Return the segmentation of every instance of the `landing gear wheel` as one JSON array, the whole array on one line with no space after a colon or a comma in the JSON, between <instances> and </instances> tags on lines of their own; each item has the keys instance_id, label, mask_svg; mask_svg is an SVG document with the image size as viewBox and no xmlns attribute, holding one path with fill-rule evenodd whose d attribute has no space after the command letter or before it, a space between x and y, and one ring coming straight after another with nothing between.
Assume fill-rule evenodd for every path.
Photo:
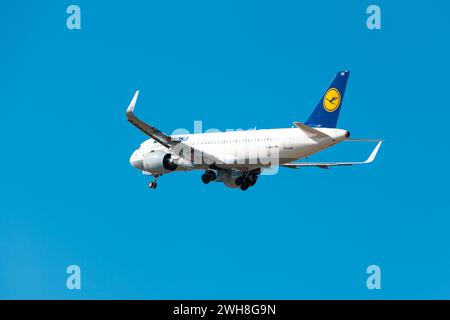
<instances>
[{"instance_id":1,"label":"landing gear wheel","mask_svg":"<svg viewBox=\"0 0 450 320\"><path fill-rule=\"evenodd\" d=\"M235 183L237 186L241 186L243 184L244 180L245 179L241 176L240 175L237 179L236 177Z\"/></svg>"},{"instance_id":2,"label":"landing gear wheel","mask_svg":"<svg viewBox=\"0 0 450 320\"><path fill-rule=\"evenodd\" d=\"M211 175L207 173L206 173L202 175L201 178L202 182L205 184L206 184L210 183L211 179Z\"/></svg>"},{"instance_id":3,"label":"landing gear wheel","mask_svg":"<svg viewBox=\"0 0 450 320\"><path fill-rule=\"evenodd\" d=\"M151 189L156 189L157 185L157 179L162 175L160 174L155 174L151 175L153 176L153 181L152 181L148 183L148 187Z\"/></svg>"},{"instance_id":4,"label":"landing gear wheel","mask_svg":"<svg viewBox=\"0 0 450 320\"><path fill-rule=\"evenodd\" d=\"M256 184L258 177L256 174L250 174L247 178L248 183L249 181L250 186L252 186Z\"/></svg>"},{"instance_id":5,"label":"landing gear wheel","mask_svg":"<svg viewBox=\"0 0 450 320\"><path fill-rule=\"evenodd\" d=\"M249 182L247 181L245 181L241 184L240 189L243 191L247 190L250 186Z\"/></svg>"},{"instance_id":6,"label":"landing gear wheel","mask_svg":"<svg viewBox=\"0 0 450 320\"><path fill-rule=\"evenodd\" d=\"M215 172L211 170L207 170L205 174L208 174L210 177L210 181L212 181L216 180L217 176Z\"/></svg>"}]
</instances>

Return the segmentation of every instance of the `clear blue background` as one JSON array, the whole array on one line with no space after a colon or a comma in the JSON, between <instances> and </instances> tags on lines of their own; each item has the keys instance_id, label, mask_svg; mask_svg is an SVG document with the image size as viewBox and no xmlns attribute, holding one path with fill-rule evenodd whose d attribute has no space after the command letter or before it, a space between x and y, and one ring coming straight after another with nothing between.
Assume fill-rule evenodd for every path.
<instances>
[{"instance_id":1,"label":"clear blue background","mask_svg":"<svg viewBox=\"0 0 450 320\"><path fill-rule=\"evenodd\" d=\"M450 298L449 213L449 144L448 140L450 51L448 43L450 2L446 1L374 1L382 8L382 30L370 31L366 27L368 1L121 1L76 1L82 12L82 31L66 29L68 1L0 1L0 134L2 147L0 189L0 298L123 298L128 299L297 298ZM369 166L330 169L282 170L274 177L262 177L255 187L246 192L229 189L220 184L202 185L199 172L163 176L156 191L146 188L147 178L128 165L129 155L146 137L125 120L125 109L136 88L141 90L137 111L142 118L168 133L177 128L193 129L193 120L202 120L204 129L291 127L292 121L305 121L336 71L348 69L352 70L338 126L351 130L354 137L380 137L386 140L375 163ZM364 160L372 146L347 145L326 152L316 159ZM66 267L74 263L82 268L82 291L66 290ZM382 267L382 291L366 289L366 267L374 263Z\"/></svg>"}]
</instances>

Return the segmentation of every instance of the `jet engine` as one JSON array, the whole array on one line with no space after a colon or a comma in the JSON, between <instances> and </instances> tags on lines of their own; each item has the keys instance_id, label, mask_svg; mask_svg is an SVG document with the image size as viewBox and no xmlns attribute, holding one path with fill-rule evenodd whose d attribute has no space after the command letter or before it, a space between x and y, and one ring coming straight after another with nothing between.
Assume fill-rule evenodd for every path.
<instances>
[{"instance_id":1,"label":"jet engine","mask_svg":"<svg viewBox=\"0 0 450 320\"><path fill-rule=\"evenodd\" d=\"M148 153L144 156L143 163L144 170L153 173L161 174L173 171L177 169L178 165L177 160L173 159L171 154L161 151L156 151Z\"/></svg>"}]
</instances>

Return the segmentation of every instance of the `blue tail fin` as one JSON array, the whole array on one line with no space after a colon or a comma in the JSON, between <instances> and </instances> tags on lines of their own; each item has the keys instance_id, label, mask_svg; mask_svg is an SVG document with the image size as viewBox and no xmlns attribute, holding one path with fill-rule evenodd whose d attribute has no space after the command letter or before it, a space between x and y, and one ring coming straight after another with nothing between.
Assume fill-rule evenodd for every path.
<instances>
[{"instance_id":1,"label":"blue tail fin","mask_svg":"<svg viewBox=\"0 0 450 320\"><path fill-rule=\"evenodd\" d=\"M327 90L324 94L314 110L308 119L305 124L312 127L316 127L335 128L336 126L339 114L343 101L346 87L350 72L348 71L342 71L337 73L335 77Z\"/></svg>"}]
</instances>

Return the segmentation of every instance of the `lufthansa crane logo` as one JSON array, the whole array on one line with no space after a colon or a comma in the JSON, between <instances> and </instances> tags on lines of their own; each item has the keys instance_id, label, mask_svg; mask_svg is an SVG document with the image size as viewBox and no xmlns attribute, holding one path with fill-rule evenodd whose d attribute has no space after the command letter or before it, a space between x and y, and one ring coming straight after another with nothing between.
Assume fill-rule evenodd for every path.
<instances>
[{"instance_id":1,"label":"lufthansa crane logo","mask_svg":"<svg viewBox=\"0 0 450 320\"><path fill-rule=\"evenodd\" d=\"M340 92L335 88L330 88L325 94L323 99L323 103L324 109L328 112L332 112L336 110L340 106L341 98Z\"/></svg>"}]
</instances>

